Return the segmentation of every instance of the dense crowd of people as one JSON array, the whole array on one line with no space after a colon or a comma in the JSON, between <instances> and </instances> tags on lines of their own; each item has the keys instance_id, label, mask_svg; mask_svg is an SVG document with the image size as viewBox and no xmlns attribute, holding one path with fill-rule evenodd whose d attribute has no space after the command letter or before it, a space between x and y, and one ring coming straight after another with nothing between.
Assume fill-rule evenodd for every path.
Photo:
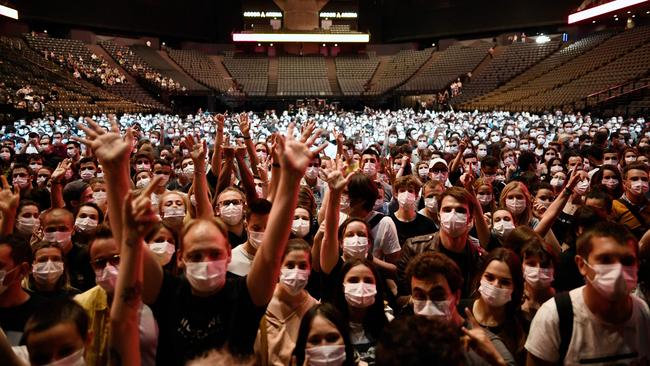
<instances>
[{"instance_id":1,"label":"dense crowd of people","mask_svg":"<svg viewBox=\"0 0 650 366\"><path fill-rule=\"evenodd\" d=\"M290 111L232 114L86 116L77 118L58 115L21 121L1 128L0 165L0 356L3 365L215 365L555 365L650 365L649 259L650 255L650 121L576 114L483 113L368 109L358 112L296 108Z\"/></svg>"}]
</instances>

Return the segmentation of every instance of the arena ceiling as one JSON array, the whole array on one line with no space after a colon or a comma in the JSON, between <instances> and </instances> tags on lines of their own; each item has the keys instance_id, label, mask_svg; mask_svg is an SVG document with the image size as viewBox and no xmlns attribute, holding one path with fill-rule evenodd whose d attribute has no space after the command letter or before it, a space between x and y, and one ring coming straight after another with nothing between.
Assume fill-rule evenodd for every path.
<instances>
[{"instance_id":1,"label":"arena ceiling","mask_svg":"<svg viewBox=\"0 0 650 366\"><path fill-rule=\"evenodd\" d=\"M576 1L519 0L380 0L332 0L343 5L348 1L358 8L360 30L372 33L371 43L380 43L411 41L420 39L474 35L547 26L565 25L567 15L580 4ZM159 0L113 0L109 2L93 2L74 0L44 2L40 0L22 0L16 3L22 19L36 26L86 27L101 31L151 35L189 40L217 42L228 42L231 32L242 28L244 8L253 4L265 4L263 0L187 0L181 1ZM273 1L267 2L272 7Z\"/></svg>"}]
</instances>

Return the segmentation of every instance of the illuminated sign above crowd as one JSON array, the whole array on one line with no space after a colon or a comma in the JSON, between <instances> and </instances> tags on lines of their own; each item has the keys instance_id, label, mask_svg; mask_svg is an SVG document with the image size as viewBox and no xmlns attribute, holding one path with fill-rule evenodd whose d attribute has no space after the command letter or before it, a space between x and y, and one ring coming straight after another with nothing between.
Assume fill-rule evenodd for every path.
<instances>
[{"instance_id":1,"label":"illuminated sign above crowd","mask_svg":"<svg viewBox=\"0 0 650 366\"><path fill-rule=\"evenodd\" d=\"M599 16L605 14L609 13L629 7L635 5L643 3L649 0L615 0L591 8L574 13L569 15L568 20L568 24L572 24Z\"/></svg>"},{"instance_id":2,"label":"illuminated sign above crowd","mask_svg":"<svg viewBox=\"0 0 650 366\"><path fill-rule=\"evenodd\" d=\"M1 16L5 16L14 19L18 19L18 11L9 7L2 5L0 5L0 14Z\"/></svg>"},{"instance_id":3,"label":"illuminated sign above crowd","mask_svg":"<svg viewBox=\"0 0 650 366\"><path fill-rule=\"evenodd\" d=\"M356 12L321 12L320 14L320 18L344 18L348 19L357 18L358 16Z\"/></svg>"},{"instance_id":4,"label":"illuminated sign above crowd","mask_svg":"<svg viewBox=\"0 0 650 366\"><path fill-rule=\"evenodd\" d=\"M272 42L279 43L368 43L370 35L361 33L347 34L333 34L311 33L233 33L232 38L234 42L249 42L268 43Z\"/></svg>"},{"instance_id":5,"label":"illuminated sign above crowd","mask_svg":"<svg viewBox=\"0 0 650 366\"><path fill-rule=\"evenodd\" d=\"M245 12L244 13L244 17L249 18L279 18L283 17L281 12L273 11L264 12L254 11L247 11Z\"/></svg>"}]
</instances>

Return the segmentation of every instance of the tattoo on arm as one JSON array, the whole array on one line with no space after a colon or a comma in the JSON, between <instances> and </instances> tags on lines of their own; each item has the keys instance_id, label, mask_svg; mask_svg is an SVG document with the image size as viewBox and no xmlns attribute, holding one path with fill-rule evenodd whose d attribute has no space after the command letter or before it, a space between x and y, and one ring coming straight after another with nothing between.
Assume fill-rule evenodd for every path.
<instances>
[{"instance_id":1,"label":"tattoo on arm","mask_svg":"<svg viewBox=\"0 0 650 366\"><path fill-rule=\"evenodd\" d=\"M122 299L126 305L132 306L140 303L142 299L142 282L138 281L132 286L126 287L122 295Z\"/></svg>"}]
</instances>

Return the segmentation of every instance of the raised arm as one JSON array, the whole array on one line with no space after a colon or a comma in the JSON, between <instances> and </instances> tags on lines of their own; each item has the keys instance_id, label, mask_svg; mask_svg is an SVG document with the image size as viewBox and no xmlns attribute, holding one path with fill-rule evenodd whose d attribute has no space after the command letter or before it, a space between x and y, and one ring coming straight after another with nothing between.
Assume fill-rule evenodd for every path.
<instances>
[{"instance_id":1,"label":"raised arm","mask_svg":"<svg viewBox=\"0 0 650 366\"><path fill-rule=\"evenodd\" d=\"M543 237L549 232L553 224L564 208L570 198L574 194L573 189L580 180L586 177L586 173L583 174L575 168L574 168L567 184L563 190L550 205L542 217L539 223L535 228L534 231ZM559 247L554 249L559 250Z\"/></svg>"},{"instance_id":2,"label":"raised arm","mask_svg":"<svg viewBox=\"0 0 650 366\"><path fill-rule=\"evenodd\" d=\"M341 162L337 160L337 168L328 174L327 179L329 190L329 196L327 203L324 225L325 229L321 246L320 257L320 264L322 272L328 274L332 271L338 261L339 255L339 245L337 233L339 225L339 220L340 204L342 193L347 184L347 179L344 178L342 171L343 170Z\"/></svg>"},{"instance_id":3,"label":"raised arm","mask_svg":"<svg viewBox=\"0 0 650 366\"><path fill-rule=\"evenodd\" d=\"M271 146L272 162L272 168L271 172L272 174L269 185L268 200L272 202L274 201L277 192L280 179L281 179L282 171L280 168L280 158L278 152L278 147L276 141L275 143L276 138L279 138L277 134L272 135L274 141Z\"/></svg>"},{"instance_id":4,"label":"raised arm","mask_svg":"<svg viewBox=\"0 0 650 366\"><path fill-rule=\"evenodd\" d=\"M201 218L210 219L214 217L214 212L208 194L208 186L205 168L206 163L205 161L207 150L207 143L205 140L201 141L194 141L194 137L190 135L186 137L185 142L189 150L194 166L194 175L193 184L196 203L197 218Z\"/></svg>"},{"instance_id":5,"label":"raised arm","mask_svg":"<svg viewBox=\"0 0 650 366\"><path fill-rule=\"evenodd\" d=\"M471 195L473 202L473 212L471 213L474 219L474 223L479 241L480 245L486 250L491 237L490 229L483 213L481 205L476 198L476 195L474 187L475 177L473 168L470 166L470 171L465 174L465 181L463 182L465 187Z\"/></svg>"},{"instance_id":6,"label":"raised arm","mask_svg":"<svg viewBox=\"0 0 650 366\"><path fill-rule=\"evenodd\" d=\"M71 163L70 159L66 158L58 164L57 168L53 172L50 178L51 182L50 196L51 200L51 208L61 208L65 205L62 193L63 187L63 182L65 175L66 171L70 168Z\"/></svg>"},{"instance_id":7,"label":"raised arm","mask_svg":"<svg viewBox=\"0 0 650 366\"><path fill-rule=\"evenodd\" d=\"M126 194L122 211L123 227L120 255L121 261L110 316L109 346L112 363L117 365L140 366L140 339L139 334L140 312L142 305L142 299L144 275L143 271L144 237L159 219L152 208L150 196L158 185L160 178L156 176L137 198L133 198L133 191Z\"/></svg>"},{"instance_id":8,"label":"raised arm","mask_svg":"<svg viewBox=\"0 0 650 366\"><path fill-rule=\"evenodd\" d=\"M107 192L108 214L111 219L111 228L117 242L122 242L123 224L122 204L127 193L130 189L129 168L129 160L131 151L133 147L133 132L129 129L123 139L116 121L113 117L111 131L107 132L91 119L87 117L86 121L89 126L78 125L86 134L86 138L74 138L92 150L103 168L106 181L112 183L107 185ZM144 252L144 261L145 283L143 289L143 299L145 303L151 303L157 298L162 282L163 272L158 262L148 250Z\"/></svg>"},{"instance_id":9,"label":"raised arm","mask_svg":"<svg viewBox=\"0 0 650 366\"><path fill-rule=\"evenodd\" d=\"M463 159L463 154L468 145L466 141L464 140L459 143L459 149L456 156L451 165L449 171L450 174L457 171L462 163Z\"/></svg>"},{"instance_id":10,"label":"raised arm","mask_svg":"<svg viewBox=\"0 0 650 366\"><path fill-rule=\"evenodd\" d=\"M244 139L244 143L249 157L250 165L250 169L254 170L258 166L259 162L255 149L253 142L250 135L250 125L249 118L247 113L241 113L239 116L239 121L240 129ZM240 164L240 173L242 170ZM242 181L243 179L243 172L242 175Z\"/></svg>"},{"instance_id":11,"label":"raised arm","mask_svg":"<svg viewBox=\"0 0 650 366\"><path fill-rule=\"evenodd\" d=\"M0 211L2 214L2 219L0 227L0 232L3 236L10 235L13 231L17 213L16 211L19 204L20 196L18 186L14 187L14 192L11 191L11 188L7 181L6 177L2 175L0 178L2 184L2 188L0 190Z\"/></svg>"},{"instance_id":12,"label":"raised arm","mask_svg":"<svg viewBox=\"0 0 650 366\"><path fill-rule=\"evenodd\" d=\"M221 167L221 162L222 160L221 153L223 141L223 132L225 120L224 116L221 114L216 115L216 122L217 126L216 131L214 148L212 157L211 162L211 170L215 177L220 177Z\"/></svg>"},{"instance_id":13,"label":"raised arm","mask_svg":"<svg viewBox=\"0 0 650 366\"><path fill-rule=\"evenodd\" d=\"M233 163L234 155L234 151L232 147L225 147L224 150L225 162L218 180L215 197L221 192L225 189L230 186L231 182L231 178L234 170L234 161Z\"/></svg>"},{"instance_id":14,"label":"raised arm","mask_svg":"<svg viewBox=\"0 0 650 366\"><path fill-rule=\"evenodd\" d=\"M243 148L239 147L235 151L235 155L237 163L239 168L240 178L241 183L244 189L246 196L247 202L250 202L257 197L253 175L251 171L246 163L244 157L247 151Z\"/></svg>"},{"instance_id":15,"label":"raised arm","mask_svg":"<svg viewBox=\"0 0 650 366\"><path fill-rule=\"evenodd\" d=\"M305 141L293 139L294 125L290 123L286 138L278 137L277 139L281 161L282 176L278 186L278 191L271 210L266 231L247 278L247 286L254 304L264 307L270 300L278 280L283 255L291 230L290 224L296 206L301 180L311 159L325 148L325 144L312 151L308 150L320 133L318 132Z\"/></svg>"}]
</instances>

